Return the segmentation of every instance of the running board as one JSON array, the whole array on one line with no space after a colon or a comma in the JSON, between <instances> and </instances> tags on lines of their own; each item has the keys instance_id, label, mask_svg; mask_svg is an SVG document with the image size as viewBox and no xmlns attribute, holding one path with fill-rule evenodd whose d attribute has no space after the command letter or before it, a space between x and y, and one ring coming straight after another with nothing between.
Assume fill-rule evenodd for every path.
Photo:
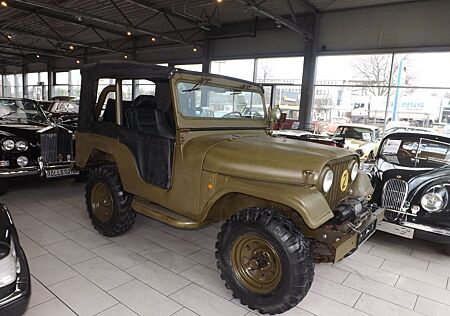
<instances>
[{"instance_id":1,"label":"running board","mask_svg":"<svg viewBox=\"0 0 450 316\"><path fill-rule=\"evenodd\" d=\"M177 228L188 229L195 229L199 228L208 224L207 222L197 222L185 217L183 217L170 210L159 205L137 197L134 197L132 203L131 208L135 210L136 212L172 226Z\"/></svg>"}]
</instances>

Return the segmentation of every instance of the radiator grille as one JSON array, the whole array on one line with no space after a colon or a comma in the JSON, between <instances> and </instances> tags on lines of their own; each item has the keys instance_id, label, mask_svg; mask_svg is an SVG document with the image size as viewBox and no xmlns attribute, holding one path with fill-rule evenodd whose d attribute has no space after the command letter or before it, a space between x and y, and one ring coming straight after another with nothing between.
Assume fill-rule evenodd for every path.
<instances>
[{"instance_id":1,"label":"radiator grille","mask_svg":"<svg viewBox=\"0 0 450 316\"><path fill-rule=\"evenodd\" d=\"M349 183L345 191L341 191L340 186L340 181L343 174L346 169L350 173L349 167L353 159L355 158L351 157L341 159L330 162L330 167L333 171L334 175L333 182L332 186L330 190L325 196L326 199L331 209L335 208L339 205L340 201L348 196L348 189L351 183L349 178Z\"/></svg>"},{"instance_id":2,"label":"radiator grille","mask_svg":"<svg viewBox=\"0 0 450 316\"><path fill-rule=\"evenodd\" d=\"M394 210L401 211L405 202L408 189L408 185L405 181L398 179L389 179L385 184L383 189L382 200L382 206L388 210Z\"/></svg>"},{"instance_id":3,"label":"radiator grille","mask_svg":"<svg viewBox=\"0 0 450 316\"><path fill-rule=\"evenodd\" d=\"M51 163L63 161L67 161L68 156L69 154L70 159L73 159L73 145L72 134L61 130L57 130L53 132L44 133L40 135L41 153L44 163Z\"/></svg>"}]
</instances>

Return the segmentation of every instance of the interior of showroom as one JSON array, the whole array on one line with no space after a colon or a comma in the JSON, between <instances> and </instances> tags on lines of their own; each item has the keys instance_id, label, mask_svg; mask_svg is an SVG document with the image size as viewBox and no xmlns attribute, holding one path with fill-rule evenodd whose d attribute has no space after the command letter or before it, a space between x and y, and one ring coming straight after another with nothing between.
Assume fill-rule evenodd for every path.
<instances>
[{"instance_id":1,"label":"interior of showroom","mask_svg":"<svg viewBox=\"0 0 450 316\"><path fill-rule=\"evenodd\" d=\"M450 37L449 0L154 0L8 0L0 1L0 195L0 315L246 315L269 314L302 315L450 315Z\"/></svg>"}]
</instances>

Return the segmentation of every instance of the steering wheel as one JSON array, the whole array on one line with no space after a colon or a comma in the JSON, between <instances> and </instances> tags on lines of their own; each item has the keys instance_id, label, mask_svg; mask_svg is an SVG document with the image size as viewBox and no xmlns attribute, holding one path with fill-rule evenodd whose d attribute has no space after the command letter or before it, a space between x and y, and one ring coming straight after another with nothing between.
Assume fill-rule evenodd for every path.
<instances>
[{"instance_id":1,"label":"steering wheel","mask_svg":"<svg viewBox=\"0 0 450 316\"><path fill-rule=\"evenodd\" d=\"M405 149L401 148L400 147L397 153L397 155L401 155L402 157L407 158L413 157L414 156L410 152Z\"/></svg>"},{"instance_id":2,"label":"steering wheel","mask_svg":"<svg viewBox=\"0 0 450 316\"><path fill-rule=\"evenodd\" d=\"M236 114L238 114L240 118L241 117L242 119L242 114L240 112L236 111L231 111L233 112L230 112L222 116L224 118L234 118Z\"/></svg>"}]
</instances>

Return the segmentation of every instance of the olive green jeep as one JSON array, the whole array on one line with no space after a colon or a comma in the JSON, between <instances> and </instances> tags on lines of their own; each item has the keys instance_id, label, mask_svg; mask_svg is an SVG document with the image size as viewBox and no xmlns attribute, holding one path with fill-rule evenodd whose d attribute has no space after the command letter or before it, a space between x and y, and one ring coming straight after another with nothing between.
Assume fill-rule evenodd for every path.
<instances>
[{"instance_id":1,"label":"olive green jeep","mask_svg":"<svg viewBox=\"0 0 450 316\"><path fill-rule=\"evenodd\" d=\"M131 62L101 62L83 67L79 118L76 136L76 167L90 172L86 188L87 209L95 229L107 236L116 236L131 230L137 212L178 228L195 229L224 220L216 245L217 264L225 284L242 303L263 313L275 314L288 310L304 298L313 282L314 262L337 262L354 251L375 232L377 219L383 216L383 210L368 204L372 190L369 179L359 171L359 157L346 150L318 144L271 136L270 131L278 113L277 109L265 110L263 88L253 83L221 76ZM137 97L131 100L131 89Z\"/></svg>"}]
</instances>

